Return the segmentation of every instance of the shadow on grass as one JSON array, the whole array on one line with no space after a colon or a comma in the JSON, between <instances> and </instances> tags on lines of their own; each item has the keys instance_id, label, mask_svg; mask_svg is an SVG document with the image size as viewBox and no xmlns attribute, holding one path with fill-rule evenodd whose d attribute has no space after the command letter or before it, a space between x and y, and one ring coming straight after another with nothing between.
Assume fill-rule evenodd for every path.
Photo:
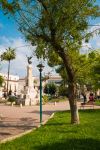
<instances>
[{"instance_id":1,"label":"shadow on grass","mask_svg":"<svg viewBox=\"0 0 100 150\"><path fill-rule=\"evenodd\" d=\"M90 113L99 112L100 112L100 109L82 109L80 110L78 111L80 112L87 113L90 112L88 113L92 112Z\"/></svg>"},{"instance_id":2,"label":"shadow on grass","mask_svg":"<svg viewBox=\"0 0 100 150\"><path fill-rule=\"evenodd\" d=\"M46 126L55 126L68 125L72 125L69 123L62 123L56 122L58 123L47 123Z\"/></svg>"},{"instance_id":3,"label":"shadow on grass","mask_svg":"<svg viewBox=\"0 0 100 150\"><path fill-rule=\"evenodd\" d=\"M100 150L100 142L99 140L91 139L67 139L65 140L60 140L60 141L55 143L51 143L44 145L41 144L41 145L35 147L34 149L34 147L31 149L40 150Z\"/></svg>"}]
</instances>

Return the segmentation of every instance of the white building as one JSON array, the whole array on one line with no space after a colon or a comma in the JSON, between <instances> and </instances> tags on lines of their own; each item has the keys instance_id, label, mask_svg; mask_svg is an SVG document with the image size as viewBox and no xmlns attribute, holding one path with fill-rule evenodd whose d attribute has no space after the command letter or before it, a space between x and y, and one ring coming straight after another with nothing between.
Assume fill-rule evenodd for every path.
<instances>
[{"instance_id":1,"label":"white building","mask_svg":"<svg viewBox=\"0 0 100 150\"><path fill-rule=\"evenodd\" d=\"M9 75L9 79L8 84L9 82L8 87L8 91L10 91L11 89L12 93L16 93L17 95L18 90L18 86L19 76L15 75ZM8 75L6 74L0 73L0 74L4 79L3 88L3 92L7 92L7 83Z\"/></svg>"},{"instance_id":2,"label":"white building","mask_svg":"<svg viewBox=\"0 0 100 150\"><path fill-rule=\"evenodd\" d=\"M8 90L9 92L11 89L13 95L14 94L16 93L16 95L20 95L21 93L23 94L25 89L26 83L26 77L24 78L19 78L19 76L17 75L9 75L9 79ZM62 79L60 76L52 76L54 75L50 76L47 80L42 82L42 83L43 88L47 82L48 83L52 82L58 85L61 83ZM39 92L40 81L39 77L32 77L32 81L33 85L37 92L38 90ZM8 75L6 74L0 73L1 77L2 75L4 79L5 80L3 86L2 90L3 94L5 92L7 92L7 81Z\"/></svg>"},{"instance_id":3,"label":"white building","mask_svg":"<svg viewBox=\"0 0 100 150\"><path fill-rule=\"evenodd\" d=\"M61 76L58 75L54 76L52 75L51 77L50 75L47 81L47 83L51 83L52 82L56 84L56 85L60 85L62 80Z\"/></svg>"}]
</instances>

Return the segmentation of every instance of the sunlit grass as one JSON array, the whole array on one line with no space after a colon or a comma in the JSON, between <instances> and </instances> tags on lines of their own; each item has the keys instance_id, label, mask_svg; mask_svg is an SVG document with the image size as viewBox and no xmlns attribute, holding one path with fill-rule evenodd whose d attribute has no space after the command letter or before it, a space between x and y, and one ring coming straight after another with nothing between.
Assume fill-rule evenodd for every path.
<instances>
[{"instance_id":1,"label":"sunlit grass","mask_svg":"<svg viewBox=\"0 0 100 150\"><path fill-rule=\"evenodd\" d=\"M60 112L55 114L54 118L50 119L47 124L24 136L13 141L5 143L0 145L0 150L99 150L100 148L100 110L84 110L80 111L80 125L72 125L68 122L70 122L70 112Z\"/></svg>"},{"instance_id":2,"label":"sunlit grass","mask_svg":"<svg viewBox=\"0 0 100 150\"><path fill-rule=\"evenodd\" d=\"M95 104L100 106L100 100L95 100Z\"/></svg>"}]
</instances>

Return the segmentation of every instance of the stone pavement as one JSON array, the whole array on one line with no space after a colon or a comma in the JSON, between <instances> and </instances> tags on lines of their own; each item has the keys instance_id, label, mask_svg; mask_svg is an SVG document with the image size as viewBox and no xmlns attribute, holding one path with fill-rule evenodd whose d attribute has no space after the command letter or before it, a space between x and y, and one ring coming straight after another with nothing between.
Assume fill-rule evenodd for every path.
<instances>
[{"instance_id":1,"label":"stone pavement","mask_svg":"<svg viewBox=\"0 0 100 150\"><path fill-rule=\"evenodd\" d=\"M20 106L13 106L2 104L0 104L0 141L9 137L11 137L17 135L26 131L34 128L38 126L39 124L39 106L23 106L21 109ZM69 109L69 105L68 101L63 102L56 103L56 105L53 104L55 103L49 103L45 105L43 105L43 121L47 120L50 116L50 115L56 111L68 110Z\"/></svg>"}]
</instances>

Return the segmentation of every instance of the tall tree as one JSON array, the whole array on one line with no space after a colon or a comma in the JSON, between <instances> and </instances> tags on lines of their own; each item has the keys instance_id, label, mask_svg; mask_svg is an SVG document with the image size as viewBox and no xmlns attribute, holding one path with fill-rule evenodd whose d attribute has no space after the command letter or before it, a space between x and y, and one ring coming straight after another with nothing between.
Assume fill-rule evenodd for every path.
<instances>
[{"instance_id":1,"label":"tall tree","mask_svg":"<svg viewBox=\"0 0 100 150\"><path fill-rule=\"evenodd\" d=\"M5 5L4 1L2 7L5 11L9 10L13 13L17 12L16 16L17 23L18 21L20 31L24 34L26 39L30 41L31 41L32 45L37 45L37 48L35 52L38 58L39 57L44 57L42 58L48 57L48 58L52 55L57 57L62 60L62 62L65 67L66 73L68 78L69 92L69 101L71 112L71 123L79 123L79 119L77 106L76 95L76 71L72 63L71 51L75 51L80 49L82 41L82 39L84 39L88 40L93 32L91 34L85 31L88 29L89 21L90 17L94 18L98 16L100 16L100 11L99 7L94 4L95 0L22 0L24 1L16 0L18 1L12 0L10 4L10 2L5 4L7 9L5 9Z\"/></svg>"},{"instance_id":2,"label":"tall tree","mask_svg":"<svg viewBox=\"0 0 100 150\"><path fill-rule=\"evenodd\" d=\"M15 59L16 55L15 53L15 49L13 49L9 47L10 48L6 49L6 53L5 51L1 56L1 60L4 61L2 60L8 61L8 72L7 85L7 96L9 91L8 90L9 82L9 78L10 68L10 64L11 60Z\"/></svg>"}]
</instances>

